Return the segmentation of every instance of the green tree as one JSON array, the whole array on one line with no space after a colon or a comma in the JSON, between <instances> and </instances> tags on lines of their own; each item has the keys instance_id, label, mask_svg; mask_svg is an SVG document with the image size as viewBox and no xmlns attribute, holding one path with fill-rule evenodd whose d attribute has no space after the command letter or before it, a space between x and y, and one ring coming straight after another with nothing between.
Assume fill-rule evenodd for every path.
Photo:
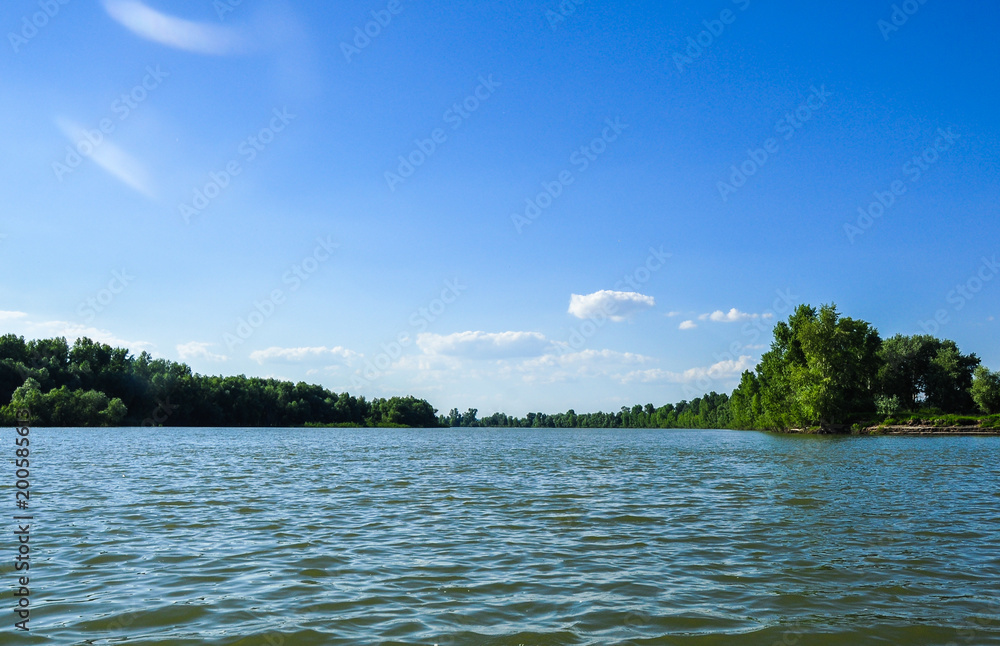
<instances>
[{"instance_id":1,"label":"green tree","mask_svg":"<svg viewBox=\"0 0 1000 646\"><path fill-rule=\"evenodd\" d=\"M805 363L791 366L791 382L803 414L809 422L823 425L842 424L853 414L874 412L874 388L878 367L878 352L881 341L877 331L866 322L850 318L841 318L834 304L821 307L818 316L804 322L798 334Z\"/></svg>"},{"instance_id":2,"label":"green tree","mask_svg":"<svg viewBox=\"0 0 1000 646\"><path fill-rule=\"evenodd\" d=\"M971 389L971 395L978 408L986 414L1000 414L1000 372L993 372L982 366L978 366L975 370L973 383Z\"/></svg>"},{"instance_id":3,"label":"green tree","mask_svg":"<svg viewBox=\"0 0 1000 646\"><path fill-rule=\"evenodd\" d=\"M873 413L875 409L874 388L878 370L878 352L881 342L878 332L868 322L840 316L834 304L822 306L819 311L809 305L800 305L787 321L776 323L771 349L763 355L757 369L756 381L746 376L734 396L737 400L733 408L734 420L760 428L782 428L806 424L835 425L844 423L855 414Z\"/></svg>"},{"instance_id":4,"label":"green tree","mask_svg":"<svg viewBox=\"0 0 1000 646\"><path fill-rule=\"evenodd\" d=\"M915 410L923 406L954 412L966 412L972 409L973 403L968 392L971 387L973 370L979 365L979 359L974 355L962 355L954 341L938 339L929 335L918 335L910 336L896 335L884 342L879 353L880 364L878 378L879 393L887 398L897 397L903 409Z\"/></svg>"},{"instance_id":5,"label":"green tree","mask_svg":"<svg viewBox=\"0 0 1000 646\"><path fill-rule=\"evenodd\" d=\"M761 387L760 382L754 373L750 371L743 371L740 384L730 398L730 407L732 418L732 425L741 429L748 429L759 428L763 426L764 413L761 402Z\"/></svg>"},{"instance_id":6,"label":"green tree","mask_svg":"<svg viewBox=\"0 0 1000 646\"><path fill-rule=\"evenodd\" d=\"M980 359L974 354L962 355L954 341L947 340L941 342L931 363L925 386L926 401L929 406L950 412L960 413L971 412L975 406L970 392L973 382L973 373L980 363Z\"/></svg>"}]
</instances>

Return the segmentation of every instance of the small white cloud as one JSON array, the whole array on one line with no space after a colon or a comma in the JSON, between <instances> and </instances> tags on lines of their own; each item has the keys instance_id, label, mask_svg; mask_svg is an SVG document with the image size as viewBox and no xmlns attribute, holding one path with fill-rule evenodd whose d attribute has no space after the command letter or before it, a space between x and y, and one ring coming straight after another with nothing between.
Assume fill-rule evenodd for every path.
<instances>
[{"instance_id":1,"label":"small white cloud","mask_svg":"<svg viewBox=\"0 0 1000 646\"><path fill-rule=\"evenodd\" d=\"M675 311L671 311L666 314L667 317L674 317L679 316L683 313Z\"/></svg>"},{"instance_id":2,"label":"small white cloud","mask_svg":"<svg viewBox=\"0 0 1000 646\"><path fill-rule=\"evenodd\" d=\"M736 360L724 360L707 367L698 367L689 369L680 373L658 369L634 371L626 375L623 379L624 384L637 381L645 383L658 382L683 383L694 383L705 379L716 380L734 379L740 376L744 371L752 369L755 365L751 356L745 355Z\"/></svg>"},{"instance_id":3,"label":"small white cloud","mask_svg":"<svg viewBox=\"0 0 1000 646\"><path fill-rule=\"evenodd\" d=\"M736 308L731 308L727 313L720 310L710 313L703 314L698 317L701 320L709 320L715 322L723 322L725 323L738 322L762 318L762 315L753 313L742 312ZM771 318L774 314L764 314L763 319Z\"/></svg>"},{"instance_id":4,"label":"small white cloud","mask_svg":"<svg viewBox=\"0 0 1000 646\"><path fill-rule=\"evenodd\" d=\"M545 353L552 345L542 333L532 332L512 331L497 333L490 333L479 331L468 331L444 336L428 333L418 334L417 345L426 355L440 355L478 359L496 359L539 356Z\"/></svg>"},{"instance_id":5,"label":"small white cloud","mask_svg":"<svg viewBox=\"0 0 1000 646\"><path fill-rule=\"evenodd\" d=\"M522 381L529 384L540 383L552 383L607 378L621 381L623 373L654 361L651 357L634 353L603 350L586 349L578 352L565 352L561 354L548 354L507 367L500 375L520 374Z\"/></svg>"},{"instance_id":6,"label":"small white cloud","mask_svg":"<svg viewBox=\"0 0 1000 646\"><path fill-rule=\"evenodd\" d=\"M134 33L142 38L178 49L201 54L222 55L241 53L247 50L246 39L235 29L207 23L201 23L182 19L159 12L136 0L104 0L104 6L109 16Z\"/></svg>"},{"instance_id":7,"label":"small white cloud","mask_svg":"<svg viewBox=\"0 0 1000 646\"><path fill-rule=\"evenodd\" d=\"M17 311L4 311L0 310L0 321L19 319L26 317L27 315L26 313Z\"/></svg>"},{"instance_id":8,"label":"small white cloud","mask_svg":"<svg viewBox=\"0 0 1000 646\"><path fill-rule=\"evenodd\" d=\"M692 320L684 320L679 326L679 330L689 330L694 329L698 327L696 323Z\"/></svg>"},{"instance_id":9,"label":"small white cloud","mask_svg":"<svg viewBox=\"0 0 1000 646\"><path fill-rule=\"evenodd\" d=\"M355 352L339 346L331 348L324 346L317 347L305 347L289 348L273 347L252 352L249 358L261 364L266 362L279 363L297 363L314 361L327 361L334 359L341 363L346 363L361 355Z\"/></svg>"},{"instance_id":10,"label":"small white cloud","mask_svg":"<svg viewBox=\"0 0 1000 646\"><path fill-rule=\"evenodd\" d=\"M614 321L623 321L639 312L644 311L655 306L655 298L634 292L626 292L603 290L591 294L585 295L572 294L568 312L577 318L584 319L605 316Z\"/></svg>"},{"instance_id":11,"label":"small white cloud","mask_svg":"<svg viewBox=\"0 0 1000 646\"><path fill-rule=\"evenodd\" d=\"M208 349L214 346L214 343L198 342L191 342L184 344L180 344L176 346L177 351L181 360L186 361L194 359L202 359L210 361L227 361L226 356L213 353Z\"/></svg>"}]
</instances>

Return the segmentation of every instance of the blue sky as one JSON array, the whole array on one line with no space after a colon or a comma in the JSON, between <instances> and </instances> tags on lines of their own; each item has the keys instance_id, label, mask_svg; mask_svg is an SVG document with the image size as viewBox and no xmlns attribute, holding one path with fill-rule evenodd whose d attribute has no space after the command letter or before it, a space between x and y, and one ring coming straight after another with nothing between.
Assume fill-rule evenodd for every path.
<instances>
[{"instance_id":1,"label":"blue sky","mask_svg":"<svg viewBox=\"0 0 1000 646\"><path fill-rule=\"evenodd\" d=\"M661 404L733 387L768 347L771 327L799 303L837 303L843 313L873 322L884 336L934 331L998 369L1000 141L997 115L1000 7L968 1L801 3L732 2L516 2L462 5L428 1L265 2L257 0L11 0L0 12L5 40L0 55L1 171L0 320L3 329L30 337L83 336L185 362L202 374L246 374L308 381L370 397L414 393L441 409L477 407L480 413L614 409L635 403Z\"/></svg>"}]
</instances>

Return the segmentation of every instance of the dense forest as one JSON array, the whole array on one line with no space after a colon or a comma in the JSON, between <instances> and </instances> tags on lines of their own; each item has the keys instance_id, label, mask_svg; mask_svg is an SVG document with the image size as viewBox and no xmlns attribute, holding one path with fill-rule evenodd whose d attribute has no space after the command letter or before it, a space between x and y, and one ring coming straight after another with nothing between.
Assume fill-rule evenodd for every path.
<instances>
[{"instance_id":1,"label":"dense forest","mask_svg":"<svg viewBox=\"0 0 1000 646\"><path fill-rule=\"evenodd\" d=\"M801 304L787 322L776 323L773 343L753 372L746 371L729 401L734 428L779 429L809 427L836 428L851 424L893 421L908 417L939 418L946 415L1000 414L1000 375L985 368L975 354L963 354L954 341L942 340L929 335L897 335L883 341L877 330L865 321L840 316L835 305L825 305L819 309Z\"/></svg>"},{"instance_id":2,"label":"dense forest","mask_svg":"<svg viewBox=\"0 0 1000 646\"><path fill-rule=\"evenodd\" d=\"M0 336L0 424L14 424L17 410L30 409L35 424L45 426L365 426L591 428L724 428L778 430L803 427L834 430L907 420L992 415L986 424L1000 427L1000 374L986 369L975 354L963 354L954 342L926 335L882 337L868 322L841 316L833 304L817 308L801 304L788 320L776 323L773 343L754 370L744 372L738 388L730 395L712 392L702 397L663 406L637 405L612 413L530 413L520 418L497 413L479 419L476 408L440 416L427 401L406 396L370 400L327 390L321 386L259 378L200 376L186 365L100 344L82 337L70 347L64 338L26 341L15 335Z\"/></svg>"},{"instance_id":3,"label":"dense forest","mask_svg":"<svg viewBox=\"0 0 1000 646\"><path fill-rule=\"evenodd\" d=\"M12 425L19 409L28 409L36 426L302 426L308 424L358 426L436 426L436 412L427 401L409 397L370 400L331 392L320 386L262 378L201 376L193 373L187 365L152 357L144 352L136 358L125 349L112 347L81 338L70 347L64 338L25 341L21 336L0 335L0 423Z\"/></svg>"}]
</instances>

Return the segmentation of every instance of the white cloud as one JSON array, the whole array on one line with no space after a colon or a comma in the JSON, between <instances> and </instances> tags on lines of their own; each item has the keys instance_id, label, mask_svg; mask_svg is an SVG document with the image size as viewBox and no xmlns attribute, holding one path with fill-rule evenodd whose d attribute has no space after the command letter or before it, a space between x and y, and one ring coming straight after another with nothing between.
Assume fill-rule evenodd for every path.
<instances>
[{"instance_id":1,"label":"white cloud","mask_svg":"<svg viewBox=\"0 0 1000 646\"><path fill-rule=\"evenodd\" d=\"M679 330L689 330L694 329L698 327L696 323L692 320L684 320L679 326Z\"/></svg>"},{"instance_id":2,"label":"white cloud","mask_svg":"<svg viewBox=\"0 0 1000 646\"><path fill-rule=\"evenodd\" d=\"M71 322L59 321L50 321L40 322L24 321L24 325L18 333L31 338L44 338L65 337L70 344L77 339L86 337L96 342L103 343L115 347L123 347L135 353L151 349L153 344L143 341L135 341L123 339L106 330Z\"/></svg>"},{"instance_id":3,"label":"white cloud","mask_svg":"<svg viewBox=\"0 0 1000 646\"><path fill-rule=\"evenodd\" d=\"M153 353L153 343L123 339L109 331L73 322L60 321L56 320L39 322L30 320L29 315L19 311L0 311L0 320L5 326L4 332L26 337L28 339L37 339L63 337L71 344L77 339L86 337L96 342L102 343L115 347L122 347L134 352L149 351Z\"/></svg>"},{"instance_id":4,"label":"white cloud","mask_svg":"<svg viewBox=\"0 0 1000 646\"><path fill-rule=\"evenodd\" d=\"M760 318L769 319L774 317L772 313L759 314L743 312L735 308L731 308L727 313L720 310L710 313L703 314L698 317L701 320L709 320L715 322L723 322L728 323L759 319Z\"/></svg>"},{"instance_id":5,"label":"white cloud","mask_svg":"<svg viewBox=\"0 0 1000 646\"><path fill-rule=\"evenodd\" d=\"M279 363L294 363L336 360L339 363L344 364L349 362L353 359L362 356L355 352L339 346L331 348L324 346L317 347L303 347L291 348L271 347L264 350L253 351L249 358L261 364L266 362Z\"/></svg>"},{"instance_id":6,"label":"white cloud","mask_svg":"<svg viewBox=\"0 0 1000 646\"><path fill-rule=\"evenodd\" d=\"M504 378L519 376L524 383L552 383L609 378L620 382L623 374L640 366L655 361L651 357L629 352L587 349L581 351L562 354L549 354L536 358L505 366L500 370L499 377Z\"/></svg>"},{"instance_id":7,"label":"white cloud","mask_svg":"<svg viewBox=\"0 0 1000 646\"><path fill-rule=\"evenodd\" d=\"M716 322L738 322L751 319L758 318L758 315L746 313L741 311L736 308L732 308L727 313L720 310L715 311L710 314L702 314L699 318L703 320L707 319Z\"/></svg>"},{"instance_id":8,"label":"white cloud","mask_svg":"<svg viewBox=\"0 0 1000 646\"><path fill-rule=\"evenodd\" d=\"M614 351L606 349L602 350L587 349L577 352L568 352L564 354L549 354L523 362L521 368L546 367L560 366L564 367L581 365L592 366L598 364L629 365L639 364L654 361L650 357L635 353Z\"/></svg>"},{"instance_id":9,"label":"white cloud","mask_svg":"<svg viewBox=\"0 0 1000 646\"><path fill-rule=\"evenodd\" d=\"M674 317L679 316L683 313L676 311L671 311L666 314L667 317Z\"/></svg>"},{"instance_id":10,"label":"white cloud","mask_svg":"<svg viewBox=\"0 0 1000 646\"><path fill-rule=\"evenodd\" d=\"M182 19L159 12L136 0L104 0L104 8L112 18L137 35L148 40L179 49L200 54L221 55L240 53L247 49L246 40L241 34L232 28Z\"/></svg>"},{"instance_id":11,"label":"white cloud","mask_svg":"<svg viewBox=\"0 0 1000 646\"><path fill-rule=\"evenodd\" d=\"M624 292L604 290L587 295L572 294L568 312L580 319L594 318L603 315L607 316L614 321L621 321L632 316L655 306L655 298L634 292Z\"/></svg>"},{"instance_id":12,"label":"white cloud","mask_svg":"<svg viewBox=\"0 0 1000 646\"><path fill-rule=\"evenodd\" d=\"M193 359L202 359L210 361L226 361L228 357L213 353L208 349L216 344L211 343L201 342L190 342L185 344L180 344L176 346L177 351L181 360L186 361Z\"/></svg>"},{"instance_id":13,"label":"white cloud","mask_svg":"<svg viewBox=\"0 0 1000 646\"><path fill-rule=\"evenodd\" d=\"M753 369L756 365L751 356L745 355L736 360L724 360L707 367L698 367L689 369L679 373L658 369L634 371L626 375L623 379L624 383L638 382L647 383L653 382L692 383L705 379L718 380L734 379L740 376L744 371Z\"/></svg>"},{"instance_id":14,"label":"white cloud","mask_svg":"<svg viewBox=\"0 0 1000 646\"><path fill-rule=\"evenodd\" d=\"M538 356L544 354L552 345L542 333L532 332L511 331L498 333L490 333L479 331L467 331L448 335L440 335L429 333L420 333L417 338L417 345L426 355L440 355L478 359L497 359Z\"/></svg>"}]
</instances>

